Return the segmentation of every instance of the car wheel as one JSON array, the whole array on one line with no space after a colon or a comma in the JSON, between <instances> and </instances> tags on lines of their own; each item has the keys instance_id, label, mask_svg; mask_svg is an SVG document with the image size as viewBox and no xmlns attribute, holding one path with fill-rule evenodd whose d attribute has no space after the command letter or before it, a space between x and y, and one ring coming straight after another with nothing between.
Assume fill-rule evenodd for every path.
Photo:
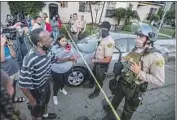
<instances>
[{"instance_id":1,"label":"car wheel","mask_svg":"<svg viewBox=\"0 0 177 120\"><path fill-rule=\"evenodd\" d=\"M70 72L66 81L68 85L73 87L77 87L81 85L85 82L86 74L86 70L84 68L74 67L76 68L72 68L74 69Z\"/></svg>"}]
</instances>

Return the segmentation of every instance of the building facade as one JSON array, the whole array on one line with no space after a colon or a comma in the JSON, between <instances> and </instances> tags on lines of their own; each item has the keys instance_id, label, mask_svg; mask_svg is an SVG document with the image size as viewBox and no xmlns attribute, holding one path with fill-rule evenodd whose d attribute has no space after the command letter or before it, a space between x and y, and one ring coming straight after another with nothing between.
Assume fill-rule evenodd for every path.
<instances>
[{"instance_id":1,"label":"building facade","mask_svg":"<svg viewBox=\"0 0 177 120\"><path fill-rule=\"evenodd\" d=\"M93 21L94 23L98 23L107 20L105 21L109 21L112 24L117 24L117 20L114 17L114 10L121 7L126 9L130 6L132 10L136 10L140 18L140 21L144 21L150 13L155 14L157 14L159 8L162 7L163 7L164 4L160 3L144 2L101 2L100 5L93 5L92 7ZM70 17L71 14L76 13L77 13L79 18L83 14L87 23L91 23L92 21L91 15L91 11L89 6L87 2L70 2L64 1L66 2L62 2L56 1L58 2L45 2L45 6L40 13L41 14L45 12L46 13L51 17L54 15L59 14L60 17L63 23L64 22L65 23L69 21ZM1 2L1 22L4 23L6 18L6 15L11 13L10 12L9 7L7 2ZM120 23L121 24L123 24L124 23L123 19Z\"/></svg>"}]
</instances>

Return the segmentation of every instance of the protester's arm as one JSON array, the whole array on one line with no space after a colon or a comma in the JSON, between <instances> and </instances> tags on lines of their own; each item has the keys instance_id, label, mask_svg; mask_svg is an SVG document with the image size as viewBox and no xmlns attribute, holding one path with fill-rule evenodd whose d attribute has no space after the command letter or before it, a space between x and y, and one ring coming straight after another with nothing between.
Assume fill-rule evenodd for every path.
<instances>
[{"instance_id":1,"label":"protester's arm","mask_svg":"<svg viewBox=\"0 0 177 120\"><path fill-rule=\"evenodd\" d=\"M21 89L23 93L27 98L29 101L30 105L35 106L36 104L36 100L32 95L29 90L30 89L25 88L21 88Z\"/></svg>"},{"instance_id":2,"label":"protester's arm","mask_svg":"<svg viewBox=\"0 0 177 120\"><path fill-rule=\"evenodd\" d=\"M5 60L5 55L4 46L6 42L6 38L5 37L1 35L1 62L4 62Z\"/></svg>"},{"instance_id":3,"label":"protester's arm","mask_svg":"<svg viewBox=\"0 0 177 120\"><path fill-rule=\"evenodd\" d=\"M32 70L33 66L33 61L32 61L29 63L28 61L24 61L27 59L25 58L24 57L23 63L21 69L20 75L19 86L24 94L27 98L29 101L30 105L35 106L36 104L36 100L32 95L30 91L30 89L34 88L33 87L32 79L33 69Z\"/></svg>"},{"instance_id":4,"label":"protester's arm","mask_svg":"<svg viewBox=\"0 0 177 120\"><path fill-rule=\"evenodd\" d=\"M4 45L1 45L1 62L4 62L5 60L5 54L4 49Z\"/></svg>"},{"instance_id":5,"label":"protester's arm","mask_svg":"<svg viewBox=\"0 0 177 120\"><path fill-rule=\"evenodd\" d=\"M13 58L16 58L16 52L13 47L13 44L11 40L7 40L8 46L10 53Z\"/></svg>"}]
</instances>

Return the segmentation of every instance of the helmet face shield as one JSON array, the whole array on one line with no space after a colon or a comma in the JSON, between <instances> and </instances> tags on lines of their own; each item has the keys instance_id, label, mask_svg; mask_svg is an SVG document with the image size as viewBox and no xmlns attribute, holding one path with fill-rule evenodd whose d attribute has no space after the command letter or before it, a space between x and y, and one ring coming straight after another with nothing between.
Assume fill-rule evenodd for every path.
<instances>
[{"instance_id":1,"label":"helmet face shield","mask_svg":"<svg viewBox=\"0 0 177 120\"><path fill-rule=\"evenodd\" d=\"M134 22L136 23L132 23L131 30L131 32L138 35L142 35L147 36L149 40L153 42L154 41L157 39L157 29L156 28L144 23Z\"/></svg>"}]
</instances>

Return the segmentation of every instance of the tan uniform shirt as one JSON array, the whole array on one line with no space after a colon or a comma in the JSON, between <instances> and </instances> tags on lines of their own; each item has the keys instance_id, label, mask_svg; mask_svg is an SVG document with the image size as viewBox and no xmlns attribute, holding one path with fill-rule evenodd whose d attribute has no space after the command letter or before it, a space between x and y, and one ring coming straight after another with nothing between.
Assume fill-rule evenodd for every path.
<instances>
[{"instance_id":1,"label":"tan uniform shirt","mask_svg":"<svg viewBox=\"0 0 177 120\"><path fill-rule=\"evenodd\" d=\"M81 20L81 29L84 29L86 26L86 21L85 20Z\"/></svg>"},{"instance_id":2,"label":"tan uniform shirt","mask_svg":"<svg viewBox=\"0 0 177 120\"><path fill-rule=\"evenodd\" d=\"M78 28L81 28L81 21L80 20L76 20L72 26L71 32L72 31L73 32L77 32Z\"/></svg>"},{"instance_id":3,"label":"tan uniform shirt","mask_svg":"<svg viewBox=\"0 0 177 120\"><path fill-rule=\"evenodd\" d=\"M102 59L106 57L111 56L113 55L113 51L115 46L115 43L111 36L109 36L105 38L101 40L101 41L96 51L95 58L98 59Z\"/></svg>"},{"instance_id":4,"label":"tan uniform shirt","mask_svg":"<svg viewBox=\"0 0 177 120\"><path fill-rule=\"evenodd\" d=\"M140 80L148 82L154 84L158 86L162 86L164 82L165 76L165 71L164 73L165 65L165 61L163 57L160 53L154 52L142 57L141 59L143 62L143 70L141 70L138 75L138 76L140 79Z\"/></svg>"}]
</instances>

